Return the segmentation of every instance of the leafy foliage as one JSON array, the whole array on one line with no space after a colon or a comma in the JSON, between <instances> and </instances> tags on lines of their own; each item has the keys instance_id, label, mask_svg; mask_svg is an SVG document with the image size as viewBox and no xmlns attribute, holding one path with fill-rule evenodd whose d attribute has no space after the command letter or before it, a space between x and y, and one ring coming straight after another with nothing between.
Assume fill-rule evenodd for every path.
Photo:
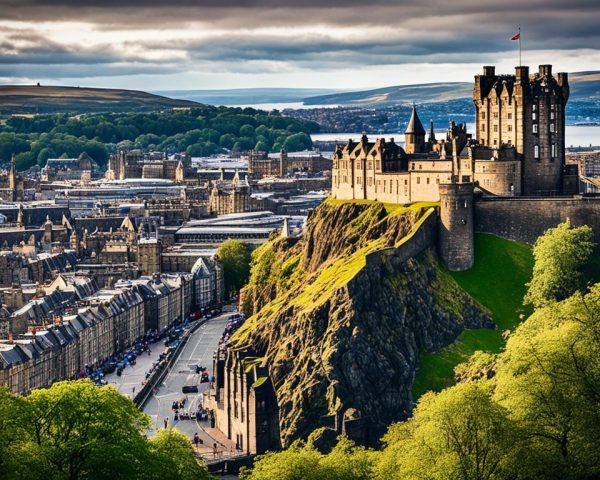
<instances>
[{"instance_id":1,"label":"leafy foliage","mask_svg":"<svg viewBox=\"0 0 600 480\"><path fill-rule=\"evenodd\" d=\"M11 117L4 124L0 124L0 161L7 162L13 153L17 156L17 168L25 169L35 165L43 166L48 158L66 153L67 157L77 158L85 150L101 167L106 164L109 153L121 149L139 148L166 151L184 151L193 156L207 156L227 150L245 151L255 148L266 151L275 151L285 147L290 151L310 148L312 144L309 134L320 130L317 123L282 116L275 111L270 113L249 108L206 107L185 110L176 110L157 113L116 113L92 114L73 117L64 114L27 117Z\"/></svg>"},{"instance_id":2,"label":"leafy foliage","mask_svg":"<svg viewBox=\"0 0 600 480\"><path fill-rule=\"evenodd\" d=\"M55 383L51 388L35 390L27 397L23 398L10 394L5 390L0 390L0 465L3 479L141 479L168 478L201 479L210 477L204 468L196 461L190 442L180 433L171 431L159 433L155 439L148 441L144 435L150 424L150 419L144 414L126 397L122 395L112 386L98 387L86 380Z\"/></svg>"},{"instance_id":3,"label":"leafy foliage","mask_svg":"<svg viewBox=\"0 0 600 480\"><path fill-rule=\"evenodd\" d=\"M244 242L237 240L227 240L220 245L217 251L217 255L221 261L223 266L223 273L226 293L231 295L237 293L248 280L250 273L250 268L251 256L250 247Z\"/></svg>"},{"instance_id":4,"label":"leafy foliage","mask_svg":"<svg viewBox=\"0 0 600 480\"><path fill-rule=\"evenodd\" d=\"M296 443L286 450L279 453L268 453L257 458L252 470L242 472L240 476L243 480L270 480L274 479L283 480L309 479L322 480L366 480L372 477L372 471L375 459L374 452L357 446L347 438L342 436L331 452L325 455L321 453L310 444Z\"/></svg>"},{"instance_id":5,"label":"leafy foliage","mask_svg":"<svg viewBox=\"0 0 600 480\"><path fill-rule=\"evenodd\" d=\"M562 300L570 296L575 291L584 287L585 279L583 272L586 265L590 260L594 247L591 228L587 226L572 228L568 220L556 227L548 229L535 243L533 251L535 262L532 279L528 286L528 290L525 297L525 302L540 307L554 301Z\"/></svg>"}]
</instances>

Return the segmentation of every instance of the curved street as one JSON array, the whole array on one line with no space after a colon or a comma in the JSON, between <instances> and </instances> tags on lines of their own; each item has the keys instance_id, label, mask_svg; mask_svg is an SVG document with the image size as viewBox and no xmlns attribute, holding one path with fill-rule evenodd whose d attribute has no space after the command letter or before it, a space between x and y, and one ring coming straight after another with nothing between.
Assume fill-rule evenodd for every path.
<instances>
[{"instance_id":1,"label":"curved street","mask_svg":"<svg viewBox=\"0 0 600 480\"><path fill-rule=\"evenodd\" d=\"M212 377L212 370L213 354L216 350L227 321L236 311L235 307L225 306L223 314L209 320L195 331L191 336L155 394L150 397L143 409L152 419L153 426L149 432L150 436L154 435L158 429L163 428L166 418L169 426L173 426L182 431L191 438L198 432L203 443L199 451L207 459L223 457L234 453L234 444L219 432L210 428L210 421L184 420L175 420L172 405L175 400L179 401L187 397L184 410L194 413L202 404L202 393L208 390L210 383L199 383L198 393L182 394L182 388L188 377L194 374L197 364L207 368ZM214 455L213 446L216 442L218 453Z\"/></svg>"}]
</instances>

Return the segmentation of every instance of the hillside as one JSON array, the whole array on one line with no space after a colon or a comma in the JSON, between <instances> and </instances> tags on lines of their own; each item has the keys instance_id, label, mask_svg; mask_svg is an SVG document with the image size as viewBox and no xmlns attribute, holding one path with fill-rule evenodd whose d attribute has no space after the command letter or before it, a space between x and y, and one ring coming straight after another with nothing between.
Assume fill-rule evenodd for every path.
<instances>
[{"instance_id":1,"label":"hillside","mask_svg":"<svg viewBox=\"0 0 600 480\"><path fill-rule=\"evenodd\" d=\"M457 342L435 353L425 353L421 355L420 365L413 388L413 395L417 398L428 390L439 390L452 384L454 380L454 367L467 359L477 350L498 353L504 346L502 332L506 330L514 330L522 317L531 314L531 310L522 306L522 300L526 291L526 284L531 278L533 263L532 249L530 245L503 239L492 235L475 234L475 266L466 272L451 272L452 276L457 283L476 300L492 312L492 318L499 328L495 330L464 330L458 338Z\"/></svg>"},{"instance_id":2,"label":"hillside","mask_svg":"<svg viewBox=\"0 0 600 480\"><path fill-rule=\"evenodd\" d=\"M406 207L367 201L346 202L329 199L309 215L307 227L301 239L273 239L254 252L251 279L242 294L242 306L250 316L230 342L236 348L249 347L253 354L265 358L280 408L280 431L284 444L307 435L321 424L323 417L344 415L352 409L369 419L370 438L376 442L389 423L408 417L413 407L411 388L420 353L438 351L441 347L453 343L464 328L493 327L488 311L463 291L452 277L440 267L433 253L427 249L415 257L398 255L428 222L434 221L432 205L419 203Z\"/></svg>"},{"instance_id":3,"label":"hillside","mask_svg":"<svg viewBox=\"0 0 600 480\"><path fill-rule=\"evenodd\" d=\"M192 101L175 99L134 90L70 87L56 86L2 85L0 89L0 114L64 113L116 112L135 111L151 111L176 108L198 107L202 105Z\"/></svg>"},{"instance_id":4,"label":"hillside","mask_svg":"<svg viewBox=\"0 0 600 480\"><path fill-rule=\"evenodd\" d=\"M214 105L222 105L229 106L262 104L283 103L296 103L301 102L308 97L327 95L334 93L341 93L341 90L310 88L243 88L239 89L176 90L155 91L154 93L172 98L189 100Z\"/></svg>"},{"instance_id":5,"label":"hillside","mask_svg":"<svg viewBox=\"0 0 600 480\"><path fill-rule=\"evenodd\" d=\"M471 82L443 82L426 84L393 86L370 90L332 94L306 98L303 104L312 106L329 105L337 105L359 107L389 106L399 104L407 105L413 102L422 103L440 103L458 99L471 99L473 86ZM571 100L582 100L591 101L600 99L600 72L594 71L590 72L577 72L569 74L569 79L571 87Z\"/></svg>"}]
</instances>

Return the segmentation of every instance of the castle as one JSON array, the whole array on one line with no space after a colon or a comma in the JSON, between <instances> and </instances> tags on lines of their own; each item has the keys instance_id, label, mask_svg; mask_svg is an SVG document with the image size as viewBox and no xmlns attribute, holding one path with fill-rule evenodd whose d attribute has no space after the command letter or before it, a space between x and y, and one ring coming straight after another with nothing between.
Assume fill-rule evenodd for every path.
<instances>
[{"instance_id":1,"label":"castle","mask_svg":"<svg viewBox=\"0 0 600 480\"><path fill-rule=\"evenodd\" d=\"M473 96L476 114L476 139L467 133L466 126L451 123L444 138L437 141L432 122L428 136L414 106L405 134L404 149L392 140L378 139L372 143L364 135L360 141L338 146L333 156L332 197L340 199L366 199L401 204L419 201L440 201L438 247L443 261L451 271L471 268L474 260L473 236L475 219L474 193L480 198L545 198L577 194L577 166L565 164L565 109L569 96L568 76L565 72L553 76L551 65L541 65L538 72L531 75L527 66L517 66L514 75L496 75L494 66L484 66L482 75L475 76Z\"/></svg>"}]
</instances>

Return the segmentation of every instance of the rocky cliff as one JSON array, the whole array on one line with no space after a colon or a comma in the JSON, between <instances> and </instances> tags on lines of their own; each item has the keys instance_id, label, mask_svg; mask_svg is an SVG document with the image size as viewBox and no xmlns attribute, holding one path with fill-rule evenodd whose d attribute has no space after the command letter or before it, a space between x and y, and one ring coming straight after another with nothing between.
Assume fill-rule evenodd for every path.
<instances>
[{"instance_id":1,"label":"rocky cliff","mask_svg":"<svg viewBox=\"0 0 600 480\"><path fill-rule=\"evenodd\" d=\"M280 407L280 429L284 446L297 437L304 436L333 416L339 418L350 411L368 421L371 438L377 438L389 423L407 417L412 407L411 387L421 351L432 351L452 342L465 327L493 326L488 313L471 299L441 268L431 249L409 259L400 253L421 222L430 214L429 205L416 204L410 207L390 207L376 202L348 203L329 200L311 214L302 239L273 239L254 253L251 280L243 292L243 306L250 317L232 339L234 345L247 345L268 360L270 375Z\"/></svg>"}]
</instances>

